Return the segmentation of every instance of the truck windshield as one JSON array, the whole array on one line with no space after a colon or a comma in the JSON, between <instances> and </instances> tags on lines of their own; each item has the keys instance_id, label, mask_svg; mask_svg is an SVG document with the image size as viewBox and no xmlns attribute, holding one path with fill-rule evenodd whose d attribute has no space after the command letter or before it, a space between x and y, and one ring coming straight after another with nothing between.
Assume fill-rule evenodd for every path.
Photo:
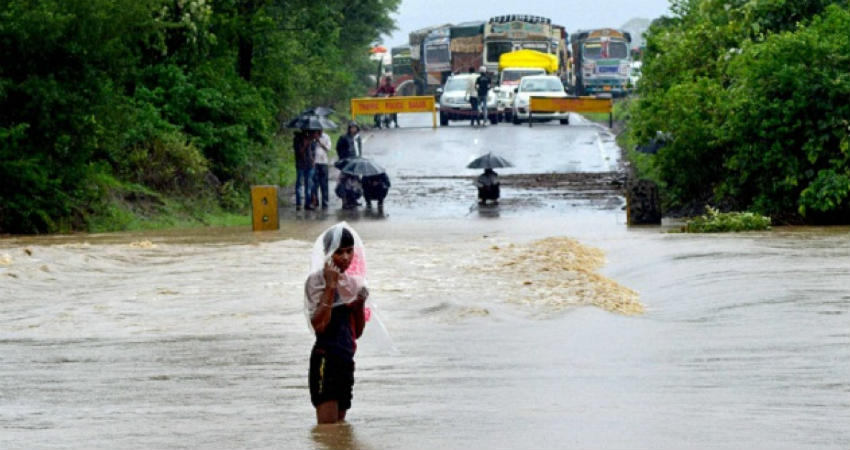
<instances>
[{"instance_id":1,"label":"truck windshield","mask_svg":"<svg viewBox=\"0 0 850 450\"><path fill-rule=\"evenodd\" d=\"M486 45L486 61L489 63L498 63L500 56L504 53L510 52L513 50L512 43L508 42L488 42Z\"/></svg>"},{"instance_id":2,"label":"truck windshield","mask_svg":"<svg viewBox=\"0 0 850 450\"><path fill-rule=\"evenodd\" d=\"M594 43L585 43L583 46L583 54L584 58L591 59L599 59L603 57L602 50L602 45L598 41Z\"/></svg>"},{"instance_id":3,"label":"truck windshield","mask_svg":"<svg viewBox=\"0 0 850 450\"><path fill-rule=\"evenodd\" d=\"M558 78L527 78L522 80L519 91L524 92L540 92L563 91L564 87Z\"/></svg>"},{"instance_id":4,"label":"truck windshield","mask_svg":"<svg viewBox=\"0 0 850 450\"><path fill-rule=\"evenodd\" d=\"M615 59L624 59L628 57L628 48L625 42L609 42L608 47L608 57Z\"/></svg>"},{"instance_id":5,"label":"truck windshield","mask_svg":"<svg viewBox=\"0 0 850 450\"><path fill-rule=\"evenodd\" d=\"M440 44L436 45L431 45L426 47L426 63L444 63L449 62L449 48L447 44Z\"/></svg>"},{"instance_id":6,"label":"truck windshield","mask_svg":"<svg viewBox=\"0 0 850 450\"><path fill-rule=\"evenodd\" d=\"M501 82L514 82L520 80L522 77L532 75L540 75L545 74L543 70L535 69L537 70L511 70L503 71L501 77Z\"/></svg>"}]
</instances>

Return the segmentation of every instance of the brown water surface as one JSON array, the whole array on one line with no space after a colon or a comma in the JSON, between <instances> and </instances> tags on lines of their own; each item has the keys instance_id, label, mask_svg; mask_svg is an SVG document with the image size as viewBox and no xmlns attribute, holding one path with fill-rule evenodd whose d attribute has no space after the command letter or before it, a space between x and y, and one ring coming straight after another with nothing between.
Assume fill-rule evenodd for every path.
<instances>
[{"instance_id":1,"label":"brown water surface","mask_svg":"<svg viewBox=\"0 0 850 450\"><path fill-rule=\"evenodd\" d=\"M850 234L847 227L783 229L759 233L712 235L665 234L656 228L625 228L621 211L607 210L546 218L385 219L353 222L367 245L371 290L397 351L385 352L374 332L365 336L358 351L354 405L346 425L316 428L306 385L307 358L312 342L301 308L301 293L313 238L335 220L286 220L280 232L256 234L244 229L213 229L148 233L15 238L0 241L0 448L170 449L175 448L580 448L847 449L850 445ZM516 255L547 254L540 238L575 238L577 247L555 239L559 252L604 250L605 266L578 271L522 263ZM600 286L611 287L618 298L642 304L642 313L622 314L593 301ZM595 267L603 260L590 258L581 264Z\"/></svg>"}]
</instances>

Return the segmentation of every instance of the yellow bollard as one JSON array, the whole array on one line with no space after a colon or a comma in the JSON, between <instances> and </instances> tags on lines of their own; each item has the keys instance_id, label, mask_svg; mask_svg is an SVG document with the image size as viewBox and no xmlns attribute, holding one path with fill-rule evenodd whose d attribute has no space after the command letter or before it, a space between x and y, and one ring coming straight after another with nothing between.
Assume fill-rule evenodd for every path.
<instances>
[{"instance_id":1,"label":"yellow bollard","mask_svg":"<svg viewBox=\"0 0 850 450\"><path fill-rule=\"evenodd\" d=\"M278 187L271 185L251 186L252 216L253 230L258 231L275 230L279 229L278 200Z\"/></svg>"}]
</instances>

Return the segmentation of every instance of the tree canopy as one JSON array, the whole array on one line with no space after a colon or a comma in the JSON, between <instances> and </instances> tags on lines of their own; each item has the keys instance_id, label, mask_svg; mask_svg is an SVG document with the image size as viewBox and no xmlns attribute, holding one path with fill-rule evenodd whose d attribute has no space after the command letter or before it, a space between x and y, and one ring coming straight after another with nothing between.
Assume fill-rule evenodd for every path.
<instances>
[{"instance_id":1,"label":"tree canopy","mask_svg":"<svg viewBox=\"0 0 850 450\"><path fill-rule=\"evenodd\" d=\"M396 10L399 0L326 1L285 0L2 0L0 11L0 184L0 232L42 232L88 228L88 220L116 203L146 195L213 196L227 206L227 192L261 182L279 182L288 153L280 128L281 120L310 105L339 103L366 91L373 66L368 59L368 47L395 27L390 14Z\"/></svg>"},{"instance_id":2,"label":"tree canopy","mask_svg":"<svg viewBox=\"0 0 850 450\"><path fill-rule=\"evenodd\" d=\"M673 15L654 22L647 34L647 48L638 98L631 110L632 118L629 131L636 142L647 142L660 131L672 135L672 140L653 157L652 164L673 206L708 202L732 208L748 209L787 221L850 221L850 153L847 146L850 127L850 12L847 1L803 0L673 0Z\"/></svg>"}]
</instances>

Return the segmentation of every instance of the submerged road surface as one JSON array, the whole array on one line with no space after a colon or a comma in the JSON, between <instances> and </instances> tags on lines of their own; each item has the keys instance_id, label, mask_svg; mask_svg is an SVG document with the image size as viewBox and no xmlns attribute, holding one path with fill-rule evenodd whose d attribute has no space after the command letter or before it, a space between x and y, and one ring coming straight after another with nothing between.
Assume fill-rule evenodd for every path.
<instances>
[{"instance_id":1,"label":"submerged road surface","mask_svg":"<svg viewBox=\"0 0 850 450\"><path fill-rule=\"evenodd\" d=\"M394 179L384 215L362 211L304 213L285 208L280 231L260 233L238 228L8 238L0 240L0 447L4 449L196 449L465 448L850 449L850 228L780 228L766 232L712 235L669 234L657 227L627 228L616 190L580 196L568 171L618 174L617 151L610 151L605 129L589 125L519 127L415 129L403 121L404 128L373 133L365 153L387 167ZM371 322L359 344L353 405L345 425L317 428L307 389L307 362L312 341L302 309L303 284L314 238L338 219L349 220L366 242L371 298L378 303L395 352ZM490 147L516 162L514 174L532 182L514 184L496 209L477 209L465 161ZM597 298L611 294L636 295L645 308L615 313Z\"/></svg>"}]
</instances>

